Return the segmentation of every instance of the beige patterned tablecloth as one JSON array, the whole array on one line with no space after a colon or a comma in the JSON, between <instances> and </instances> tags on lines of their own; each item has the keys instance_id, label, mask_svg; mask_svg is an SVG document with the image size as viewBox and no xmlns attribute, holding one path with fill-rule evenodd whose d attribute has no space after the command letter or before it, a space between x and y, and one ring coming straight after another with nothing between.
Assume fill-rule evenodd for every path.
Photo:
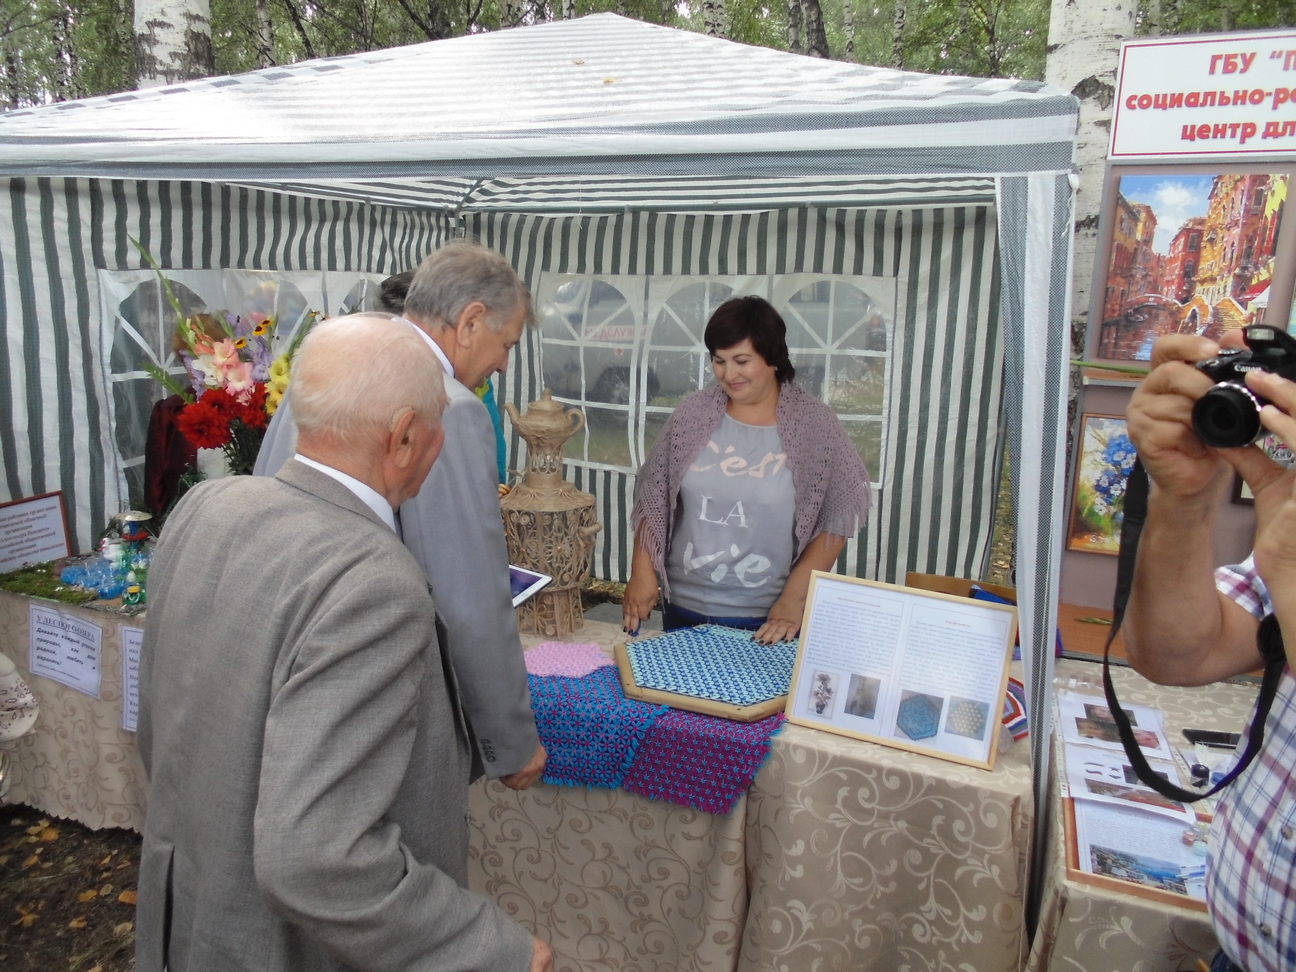
<instances>
[{"instance_id":1,"label":"beige patterned tablecloth","mask_svg":"<svg viewBox=\"0 0 1296 972\"><path fill-rule=\"evenodd\" d=\"M1050 799L1050 848L1039 923L1027 965L1028 972L1191 972L1199 957L1209 960L1218 947L1206 913L1072 880L1066 876L1064 836L1060 823L1061 803L1056 788ZM1239 732L1258 692L1256 684L1227 684L1191 689L1155 686L1128 669L1112 668L1113 680L1120 700L1154 707L1165 711L1165 724L1172 746L1185 745L1179 730L1187 726ZM1100 678L1100 668L1090 662L1058 661L1058 676ZM1052 774L1056 782L1060 765L1056 757Z\"/></svg>"},{"instance_id":2,"label":"beige patterned tablecloth","mask_svg":"<svg viewBox=\"0 0 1296 972\"><path fill-rule=\"evenodd\" d=\"M7 799L58 817L73 819L93 829L120 827L141 831L147 798L147 782L133 733L121 728L123 683L120 625L140 626L141 621L115 613L42 601L38 604L101 629L100 690L99 699L29 671L30 598L0 591L0 651L10 658L37 698L40 708L35 730L13 744L13 783Z\"/></svg>"},{"instance_id":3,"label":"beige patterned tablecloth","mask_svg":"<svg viewBox=\"0 0 1296 972\"><path fill-rule=\"evenodd\" d=\"M617 791L540 786L519 795L497 783L473 786L470 809L473 829L469 880L552 943L559 970L788 970L1019 970L1025 957L1024 911L1032 814L1028 747L1019 743L988 772L789 724L775 737L773 751L744 800L727 816L713 816ZM610 645L622 637L617 627L591 622L566 640Z\"/></svg>"}]
</instances>

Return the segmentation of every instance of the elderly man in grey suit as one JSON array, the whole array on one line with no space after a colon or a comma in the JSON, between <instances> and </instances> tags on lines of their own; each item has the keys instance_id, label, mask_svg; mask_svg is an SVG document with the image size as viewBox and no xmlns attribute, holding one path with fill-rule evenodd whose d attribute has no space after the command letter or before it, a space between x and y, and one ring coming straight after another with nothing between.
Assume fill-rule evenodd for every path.
<instances>
[{"instance_id":1,"label":"elderly man in grey suit","mask_svg":"<svg viewBox=\"0 0 1296 972\"><path fill-rule=\"evenodd\" d=\"M142 972L371 970L541 970L551 968L550 951L489 900L466 890L469 745L452 675L440 648L434 602L421 568L396 536L393 510L417 492L442 447L445 398L436 357L407 326L389 318L358 314L321 325L304 343L294 374L298 451L274 479L241 477L200 484L185 497L167 523L149 579L150 603L142 651L139 745L152 784L141 857L136 966Z\"/></svg>"},{"instance_id":2,"label":"elderly man in grey suit","mask_svg":"<svg viewBox=\"0 0 1296 972\"><path fill-rule=\"evenodd\" d=\"M502 372L532 313L530 296L507 261L496 251L458 240L426 257L415 272L405 300L404 315L441 361L449 403L444 416L445 448L422 490L399 509L404 542L427 573L445 622L449 655L455 669L475 750L474 778L482 774L521 790L539 779L547 757L536 728L509 582L508 559L499 504L493 427L486 408L471 390L492 373ZM292 453L294 436L291 419L295 392L291 388L266 434L254 472L272 476Z\"/></svg>"}]
</instances>

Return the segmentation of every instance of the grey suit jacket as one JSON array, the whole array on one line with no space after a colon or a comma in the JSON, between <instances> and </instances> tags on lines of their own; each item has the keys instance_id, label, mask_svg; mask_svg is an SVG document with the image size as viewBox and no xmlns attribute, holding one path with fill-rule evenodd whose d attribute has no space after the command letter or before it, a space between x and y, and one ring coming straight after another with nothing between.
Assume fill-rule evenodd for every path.
<instances>
[{"instance_id":1,"label":"grey suit jacket","mask_svg":"<svg viewBox=\"0 0 1296 972\"><path fill-rule=\"evenodd\" d=\"M291 461L275 479L240 477L202 484L185 497L167 524L149 579L149 608L141 657L139 746L151 783L140 867L136 968L142 972L170 972L499 969L527 969L532 949L530 935L487 899L466 890L468 742L450 674L439 651L435 607L421 571L394 534L346 487L316 470Z\"/></svg>"},{"instance_id":2,"label":"grey suit jacket","mask_svg":"<svg viewBox=\"0 0 1296 972\"><path fill-rule=\"evenodd\" d=\"M525 766L539 745L508 576L508 558L498 497L493 428L487 410L473 392L447 374L445 381L449 403L443 418L445 446L418 495L400 508L404 541L428 576L447 627L448 652L453 662L480 768L492 779L509 775ZM273 475L295 452L296 434L288 395L271 421L256 464L256 475Z\"/></svg>"}]
</instances>

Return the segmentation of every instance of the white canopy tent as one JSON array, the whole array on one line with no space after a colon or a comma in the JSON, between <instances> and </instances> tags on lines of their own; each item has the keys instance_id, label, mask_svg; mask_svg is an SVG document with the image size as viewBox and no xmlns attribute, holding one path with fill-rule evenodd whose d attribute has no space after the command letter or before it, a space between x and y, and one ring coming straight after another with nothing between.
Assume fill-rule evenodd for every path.
<instances>
[{"instance_id":1,"label":"white canopy tent","mask_svg":"<svg viewBox=\"0 0 1296 972\"><path fill-rule=\"evenodd\" d=\"M218 307L258 290L250 271L295 276L296 305L334 312L353 303L365 283L409 266L449 237L471 235L507 254L533 290L546 320L501 384L501 397L522 406L559 375L556 363L567 355L580 379L567 396L616 428L606 455L587 439L567 473L598 498L604 524L594 572L623 579L628 558L625 524L635 466L671 401L663 376L686 374L685 391L702 380L697 335L709 307L729 293L762 292L788 313L807 380L842 412L872 468L878 504L842 562L857 574L900 583L906 570L974 576L986 562L1005 437L1012 453L1021 626L1036 727L1046 726L1062 530L1076 99L1043 83L919 75L782 53L602 15L25 110L0 116L0 172L8 191L0 229L0 454L0 500L63 490L76 543L85 548L110 514L128 505L129 417L143 353L166 362L165 327L140 323L147 269L130 239L138 239L197 304ZM593 392L595 352L622 355L627 386L621 398ZM1046 736L1034 732L1037 794L1044 794ZM625 325L593 334L601 307ZM870 380L881 389L873 399L849 397ZM850 315L874 321L869 341Z\"/></svg>"}]
</instances>

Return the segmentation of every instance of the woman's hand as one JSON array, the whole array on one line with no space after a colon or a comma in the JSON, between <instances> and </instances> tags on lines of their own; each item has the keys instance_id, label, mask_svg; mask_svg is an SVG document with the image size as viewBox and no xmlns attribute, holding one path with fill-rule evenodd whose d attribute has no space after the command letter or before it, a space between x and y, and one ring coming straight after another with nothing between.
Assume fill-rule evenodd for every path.
<instances>
[{"instance_id":1,"label":"woman's hand","mask_svg":"<svg viewBox=\"0 0 1296 972\"><path fill-rule=\"evenodd\" d=\"M636 537L633 548L631 573L623 595L623 631L629 635L637 635L642 621L647 620L658 600L658 581L650 558Z\"/></svg>"},{"instance_id":2,"label":"woman's hand","mask_svg":"<svg viewBox=\"0 0 1296 972\"><path fill-rule=\"evenodd\" d=\"M772 607L765 622L753 635L753 640L763 644L771 644L796 637L800 629L804 606L804 597L797 606L795 597L791 599L786 591Z\"/></svg>"}]
</instances>

